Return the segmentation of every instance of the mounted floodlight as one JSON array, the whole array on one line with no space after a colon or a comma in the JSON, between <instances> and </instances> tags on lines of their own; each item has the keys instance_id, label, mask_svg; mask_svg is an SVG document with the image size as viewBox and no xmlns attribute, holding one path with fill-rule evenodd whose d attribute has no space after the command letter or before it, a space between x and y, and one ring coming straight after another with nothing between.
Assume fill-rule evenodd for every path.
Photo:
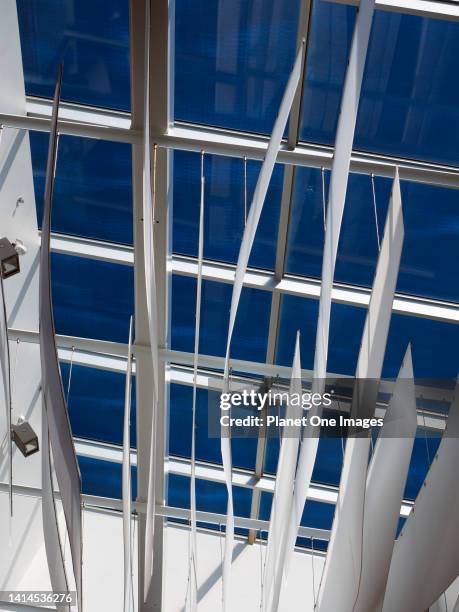
<instances>
[{"instance_id":1,"label":"mounted floodlight","mask_svg":"<svg viewBox=\"0 0 459 612\"><path fill-rule=\"evenodd\" d=\"M38 437L28 422L25 421L12 426L12 438L15 443L23 455L27 457L39 451L39 446Z\"/></svg>"},{"instance_id":2,"label":"mounted floodlight","mask_svg":"<svg viewBox=\"0 0 459 612\"><path fill-rule=\"evenodd\" d=\"M13 244L6 238L0 238L0 269L3 280L19 272L20 272L19 255Z\"/></svg>"}]
</instances>

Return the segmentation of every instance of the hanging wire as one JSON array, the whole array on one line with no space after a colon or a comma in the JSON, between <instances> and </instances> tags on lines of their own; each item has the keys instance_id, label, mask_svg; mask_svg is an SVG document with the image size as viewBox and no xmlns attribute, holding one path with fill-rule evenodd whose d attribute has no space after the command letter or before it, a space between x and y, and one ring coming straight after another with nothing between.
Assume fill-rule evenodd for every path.
<instances>
[{"instance_id":1,"label":"hanging wire","mask_svg":"<svg viewBox=\"0 0 459 612\"><path fill-rule=\"evenodd\" d=\"M428 441L425 417L425 412L424 407L422 411L423 421L424 439L425 441L426 453L428 465L428 469L430 468L431 464L431 460ZM420 397L421 401L422 401L422 396Z\"/></svg>"},{"instance_id":2,"label":"hanging wire","mask_svg":"<svg viewBox=\"0 0 459 612\"><path fill-rule=\"evenodd\" d=\"M134 511L134 518L132 521L132 525L133 527L131 531L132 536L131 539L131 553L130 557L131 565L131 570L130 574L131 580L131 586L132 608L132 612L135 612L134 589L134 574L133 559L133 555L135 543L135 533L137 521L136 514Z\"/></svg>"},{"instance_id":3,"label":"hanging wire","mask_svg":"<svg viewBox=\"0 0 459 612\"><path fill-rule=\"evenodd\" d=\"M257 533L259 533L259 540L260 562L260 612L263 608L263 600L264 580L264 572L263 557L262 538L262 534L261 530Z\"/></svg>"},{"instance_id":4,"label":"hanging wire","mask_svg":"<svg viewBox=\"0 0 459 612\"><path fill-rule=\"evenodd\" d=\"M153 166L152 189L152 220L153 226L156 222L156 186L157 164L157 145L155 142L153 149Z\"/></svg>"},{"instance_id":5,"label":"hanging wire","mask_svg":"<svg viewBox=\"0 0 459 612\"><path fill-rule=\"evenodd\" d=\"M323 222L324 234L326 231L326 199L325 178L325 168L321 167L322 189L322 198L323 218Z\"/></svg>"},{"instance_id":6,"label":"hanging wire","mask_svg":"<svg viewBox=\"0 0 459 612\"><path fill-rule=\"evenodd\" d=\"M222 607L224 607L223 585L223 557L222 540L221 523L219 523L219 537L220 557L220 567L222 568L221 583L221 597Z\"/></svg>"},{"instance_id":7,"label":"hanging wire","mask_svg":"<svg viewBox=\"0 0 459 612\"><path fill-rule=\"evenodd\" d=\"M377 209L376 199L375 184L375 180L373 172L371 175L372 192L373 200L373 204L375 220L376 232L378 248L379 252L381 248L380 242L380 238L379 227Z\"/></svg>"},{"instance_id":8,"label":"hanging wire","mask_svg":"<svg viewBox=\"0 0 459 612\"><path fill-rule=\"evenodd\" d=\"M18 337L16 340L16 345L15 360L13 368L12 380L11 385L11 406L13 406L14 402L14 397L15 381L18 362L18 358L20 345L20 340Z\"/></svg>"},{"instance_id":9,"label":"hanging wire","mask_svg":"<svg viewBox=\"0 0 459 612\"><path fill-rule=\"evenodd\" d=\"M247 156L244 156L244 214L245 226L247 222Z\"/></svg>"},{"instance_id":10,"label":"hanging wire","mask_svg":"<svg viewBox=\"0 0 459 612\"><path fill-rule=\"evenodd\" d=\"M71 383L73 367L73 361L75 349L75 346L72 346L72 351L70 361L69 377L67 387L67 398L66 396L67 405L68 407L69 400L69 396L71 387Z\"/></svg>"},{"instance_id":11,"label":"hanging wire","mask_svg":"<svg viewBox=\"0 0 459 612\"><path fill-rule=\"evenodd\" d=\"M316 609L317 601L316 595L315 580L315 574L314 553L314 537L311 537L311 547L312 555L311 553L312 572L312 576L313 598L313 607L314 611Z\"/></svg>"}]
</instances>

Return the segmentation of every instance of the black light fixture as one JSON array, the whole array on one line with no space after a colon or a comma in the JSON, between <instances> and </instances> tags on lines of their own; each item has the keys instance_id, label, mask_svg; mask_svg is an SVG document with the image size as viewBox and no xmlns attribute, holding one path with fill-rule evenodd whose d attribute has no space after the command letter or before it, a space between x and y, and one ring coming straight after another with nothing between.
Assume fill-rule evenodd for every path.
<instances>
[{"instance_id":1,"label":"black light fixture","mask_svg":"<svg viewBox=\"0 0 459 612\"><path fill-rule=\"evenodd\" d=\"M19 255L14 245L6 238L0 238L0 258L1 274L4 280L5 279L19 272L20 272Z\"/></svg>"},{"instance_id":2,"label":"black light fixture","mask_svg":"<svg viewBox=\"0 0 459 612\"><path fill-rule=\"evenodd\" d=\"M25 421L12 426L12 438L15 443L23 455L27 457L39 451L39 446L38 437L29 423Z\"/></svg>"}]
</instances>

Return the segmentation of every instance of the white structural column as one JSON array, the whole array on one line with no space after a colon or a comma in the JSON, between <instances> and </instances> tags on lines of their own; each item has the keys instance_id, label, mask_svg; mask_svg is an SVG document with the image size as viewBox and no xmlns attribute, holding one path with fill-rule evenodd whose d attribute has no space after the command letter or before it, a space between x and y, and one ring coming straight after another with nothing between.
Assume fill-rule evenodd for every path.
<instances>
[{"instance_id":1,"label":"white structural column","mask_svg":"<svg viewBox=\"0 0 459 612\"><path fill-rule=\"evenodd\" d=\"M411 350L409 345L399 372L393 395L384 419L384 424L379 436L369 468L366 487L363 532L362 567L357 599L352 612L367 612L381 609L388 575L406 479L409 467L417 424L416 407Z\"/></svg>"},{"instance_id":2,"label":"white structural column","mask_svg":"<svg viewBox=\"0 0 459 612\"><path fill-rule=\"evenodd\" d=\"M300 79L304 43L299 50L283 96L278 114L273 129L264 161L261 168L244 231L235 274L232 295L226 348L223 391L228 393L229 385L229 367L231 343L241 293L251 251L265 199L281 142L297 87ZM222 429L221 444L222 463L225 472L228 497L228 506L227 511L228 519L226 527L225 547L222 571L223 589L223 606L224 612L229 609L230 577L234 537L234 520L231 469L232 465L231 452L231 440L229 436L229 432Z\"/></svg>"},{"instance_id":3,"label":"white structural column","mask_svg":"<svg viewBox=\"0 0 459 612\"><path fill-rule=\"evenodd\" d=\"M347 440L338 498L319 600L318 609L322 612L334 612L337 608L344 612L352 612L358 595L362 565L363 527L365 492L370 441L369 430L355 433ZM371 418L374 414L382 369L403 242L404 232L399 180L396 174L393 185L391 198L368 311L365 323L357 365L351 412L353 418Z\"/></svg>"},{"instance_id":4,"label":"white structural column","mask_svg":"<svg viewBox=\"0 0 459 612\"><path fill-rule=\"evenodd\" d=\"M132 164L133 168L134 224L135 335L137 430L138 462L137 469L137 501L141 504L146 504L152 478L154 482L155 507L163 506L165 497L164 459L167 454L167 405L166 362L162 361L158 364L156 431L152 432L153 383L152 378L153 364L150 350L150 333L146 297L144 258L144 229L143 206L144 180L143 170L144 158L144 141L140 137L133 146ZM151 18L150 53L150 141L153 148L154 143L151 134L162 134L167 132L171 115L170 100L171 77L169 67L169 53L174 30L173 3L166 0L150 2ZM169 276L166 263L170 250L170 220L172 209L169 152L158 148L156 161L153 241L157 302L158 349L167 349L169 333L168 303L169 299ZM149 538L146 537L146 516L140 514L138 524L139 612L163 610L163 516L154 516L154 526L149 527ZM132 130L144 134L146 0L131 0L130 4L131 82ZM154 446L154 474L150 467L152 443ZM153 510L150 497L150 518ZM150 567L144 567L146 558Z\"/></svg>"},{"instance_id":5,"label":"white structural column","mask_svg":"<svg viewBox=\"0 0 459 612\"><path fill-rule=\"evenodd\" d=\"M131 550L132 546L131 537L132 537L131 528L132 519L131 514L132 499L131 478L130 428L131 396L132 358L132 344L133 322L131 315L129 330L129 336L126 375L123 428L123 452L122 475L123 526L124 570L124 612L130 612L132 608L132 565Z\"/></svg>"},{"instance_id":6,"label":"white structural column","mask_svg":"<svg viewBox=\"0 0 459 612\"><path fill-rule=\"evenodd\" d=\"M144 103L143 194L143 239L146 300L149 334L152 362L152 412L148 491L147 492L147 505L145 547L145 569L144 600L147 598L153 572L153 549L155 517L154 518L156 477L155 471L156 455L156 440L157 432L159 385L158 330L158 315L154 244L154 235L156 192L156 173L157 151L155 146L153 157L153 164L151 164L150 121L150 2L146 1L145 28Z\"/></svg>"},{"instance_id":7,"label":"white structural column","mask_svg":"<svg viewBox=\"0 0 459 612\"><path fill-rule=\"evenodd\" d=\"M284 428L279 457L276 480L271 512L263 585L263 610L274 612L278 610L284 566L283 562L285 551L291 506L293 498L295 470L297 459L300 435L300 427L289 425ZM300 335L298 331L297 335L293 361L289 394L289 398L301 398L302 394L300 350ZM303 409L296 401L289 401L285 417L292 420L301 418Z\"/></svg>"},{"instance_id":8,"label":"white structural column","mask_svg":"<svg viewBox=\"0 0 459 612\"><path fill-rule=\"evenodd\" d=\"M345 80L339 120L337 128L336 142L331 174L326 221L325 241L323 255L320 296L314 360L313 392L324 393L327 368L329 329L334 273L347 188L351 156L362 81L374 9L374 0L363 0L358 13L355 25L349 61ZM297 469L294 498L287 545L286 570L293 552L316 457L319 440L319 428L305 428ZM321 408L317 407L311 415L320 413Z\"/></svg>"},{"instance_id":9,"label":"white structural column","mask_svg":"<svg viewBox=\"0 0 459 612\"><path fill-rule=\"evenodd\" d=\"M459 381L455 390L455 401L451 407L447 424L440 446L417 498L412 512L395 544L384 601L383 612L417 612L428 609L448 587L459 574L459 527L457 510L459 506Z\"/></svg>"}]
</instances>

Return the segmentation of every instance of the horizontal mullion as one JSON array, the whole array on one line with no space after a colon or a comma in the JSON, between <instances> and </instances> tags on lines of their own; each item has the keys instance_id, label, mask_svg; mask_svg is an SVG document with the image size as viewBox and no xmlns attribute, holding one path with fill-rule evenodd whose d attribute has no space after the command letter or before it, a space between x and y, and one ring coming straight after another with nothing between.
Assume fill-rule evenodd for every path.
<instances>
[{"instance_id":1,"label":"horizontal mullion","mask_svg":"<svg viewBox=\"0 0 459 612\"><path fill-rule=\"evenodd\" d=\"M124 245L117 245L78 237L53 234L51 240L51 248L53 252L83 257L127 265L133 265L134 260L133 249ZM279 281L274 272L249 269L244 278L244 286L259 289L313 299L319 299L321 283L319 279L286 275ZM448 302L396 293L393 304L393 313L427 318L459 324L459 305ZM334 284L331 298L334 302L368 308L372 289L344 284ZM202 279L230 284L234 283L235 266L214 261L203 261ZM197 258L186 256L174 255L168 265L168 272L183 276L197 277L198 269Z\"/></svg>"},{"instance_id":2,"label":"horizontal mullion","mask_svg":"<svg viewBox=\"0 0 459 612\"><path fill-rule=\"evenodd\" d=\"M268 138L260 136L213 128L206 126L198 126L176 123L167 133L153 136L153 141L162 147L199 152L203 150L212 154L263 160L267 151ZM387 177L394 177L395 167L399 168L400 179L455 188L459 188L459 168L409 159L358 151L352 151L350 172ZM142 136L140 131L132 129L129 122L129 115L124 115L120 118L104 109L64 105L58 127L60 133L78 136L139 144ZM320 168L331 168L334 150L332 146L324 146L301 142L293 149L289 148L288 143L284 142L281 146L277 159L278 163ZM7 127L43 131L49 131L51 100L40 100L39 105L35 99L28 99L28 115L24 116L0 113L0 124Z\"/></svg>"},{"instance_id":3,"label":"horizontal mullion","mask_svg":"<svg viewBox=\"0 0 459 612\"><path fill-rule=\"evenodd\" d=\"M437 0L376 0L375 7L377 10L407 14L421 16L421 17L439 19L451 21L459 21L459 5L453 2ZM361 0L327 0L330 2L355 6L359 6Z\"/></svg>"}]
</instances>

